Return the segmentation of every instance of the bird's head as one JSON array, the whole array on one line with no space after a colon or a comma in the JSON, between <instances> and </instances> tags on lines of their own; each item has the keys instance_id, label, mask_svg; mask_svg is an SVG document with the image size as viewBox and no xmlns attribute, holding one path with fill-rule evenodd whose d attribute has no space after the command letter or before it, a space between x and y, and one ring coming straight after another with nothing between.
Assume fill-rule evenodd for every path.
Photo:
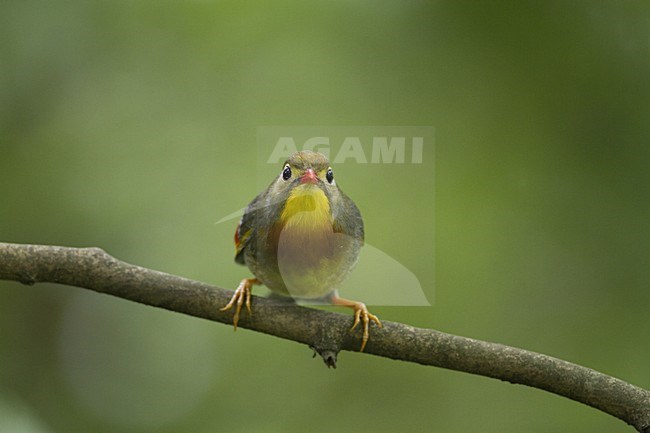
<instances>
[{"instance_id":1,"label":"bird's head","mask_svg":"<svg viewBox=\"0 0 650 433\"><path fill-rule=\"evenodd\" d=\"M327 158L320 153L309 151L301 151L293 154L286 160L277 179L272 186L273 194L285 201L281 215L281 219L284 224L294 216L304 212L313 212L311 220L315 224L331 224L331 207L332 201L337 199L339 193L334 178L334 174Z\"/></svg>"}]
</instances>

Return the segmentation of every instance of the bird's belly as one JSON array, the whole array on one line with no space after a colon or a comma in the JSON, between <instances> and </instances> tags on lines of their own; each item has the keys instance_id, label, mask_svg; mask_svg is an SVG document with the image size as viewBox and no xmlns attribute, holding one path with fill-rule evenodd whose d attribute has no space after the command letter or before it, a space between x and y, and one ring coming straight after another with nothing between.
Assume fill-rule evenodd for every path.
<instances>
[{"instance_id":1,"label":"bird's belly","mask_svg":"<svg viewBox=\"0 0 650 433\"><path fill-rule=\"evenodd\" d=\"M351 244L355 239L340 233L334 233L331 227L305 233L287 228L280 231L276 241L269 246L275 253L265 255L269 259L265 263L259 262L256 274L272 291L297 298L309 299L323 297L337 288L345 278L355 263L358 255L358 248Z\"/></svg>"}]
</instances>

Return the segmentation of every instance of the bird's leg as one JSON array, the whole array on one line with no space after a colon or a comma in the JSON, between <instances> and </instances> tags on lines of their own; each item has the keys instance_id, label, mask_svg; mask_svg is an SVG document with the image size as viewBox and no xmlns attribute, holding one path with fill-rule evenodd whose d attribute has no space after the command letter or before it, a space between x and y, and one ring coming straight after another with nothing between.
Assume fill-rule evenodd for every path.
<instances>
[{"instance_id":1,"label":"bird's leg","mask_svg":"<svg viewBox=\"0 0 650 433\"><path fill-rule=\"evenodd\" d=\"M363 325L363 329L362 344L360 349L361 353L364 349L369 338L369 325L370 321L375 322L378 327L383 327L378 317L370 313L364 303L345 299L339 297L335 294L330 300L333 305L349 307L354 309L354 322L351 330L353 330L361 321Z\"/></svg>"},{"instance_id":2,"label":"bird's leg","mask_svg":"<svg viewBox=\"0 0 650 433\"><path fill-rule=\"evenodd\" d=\"M249 314L252 314L251 307L251 290L252 286L262 284L261 281L255 278L245 278L240 283L228 304L219 310L221 311L225 311L235 306L235 313L233 319L234 330L236 331L240 313L243 305L245 304Z\"/></svg>"}]
</instances>

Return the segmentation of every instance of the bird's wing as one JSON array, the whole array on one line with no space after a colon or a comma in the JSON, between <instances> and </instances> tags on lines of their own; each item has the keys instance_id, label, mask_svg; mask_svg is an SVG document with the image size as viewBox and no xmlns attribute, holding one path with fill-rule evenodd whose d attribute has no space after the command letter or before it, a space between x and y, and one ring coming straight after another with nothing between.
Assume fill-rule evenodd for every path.
<instances>
[{"instance_id":1,"label":"bird's wing","mask_svg":"<svg viewBox=\"0 0 650 433\"><path fill-rule=\"evenodd\" d=\"M235 261L240 264L245 265L244 254L245 249L250 245L250 243L255 231L255 224L258 208L258 204L262 195L261 194L253 200L247 207L244 212L237 227L234 238L235 246L236 250L235 255Z\"/></svg>"},{"instance_id":2,"label":"bird's wing","mask_svg":"<svg viewBox=\"0 0 650 433\"><path fill-rule=\"evenodd\" d=\"M363 219L359 210L355 204L348 196L341 192L341 198L344 202L344 204L341 208L346 210L336 215L335 214L333 223L335 232L345 234L359 240L363 244L365 235Z\"/></svg>"}]
</instances>

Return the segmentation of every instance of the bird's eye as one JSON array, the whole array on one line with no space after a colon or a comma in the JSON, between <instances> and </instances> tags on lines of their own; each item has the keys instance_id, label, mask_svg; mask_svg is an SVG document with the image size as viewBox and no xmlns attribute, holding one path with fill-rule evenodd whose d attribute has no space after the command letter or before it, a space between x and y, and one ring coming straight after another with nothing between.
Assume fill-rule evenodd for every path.
<instances>
[{"instance_id":1,"label":"bird's eye","mask_svg":"<svg viewBox=\"0 0 650 433\"><path fill-rule=\"evenodd\" d=\"M282 173L282 177L285 181L289 179L291 177L292 173L290 166L287 164L284 169Z\"/></svg>"},{"instance_id":2,"label":"bird's eye","mask_svg":"<svg viewBox=\"0 0 650 433\"><path fill-rule=\"evenodd\" d=\"M331 184L333 182L334 176L333 172L331 168L328 168L326 175L327 182Z\"/></svg>"}]
</instances>

